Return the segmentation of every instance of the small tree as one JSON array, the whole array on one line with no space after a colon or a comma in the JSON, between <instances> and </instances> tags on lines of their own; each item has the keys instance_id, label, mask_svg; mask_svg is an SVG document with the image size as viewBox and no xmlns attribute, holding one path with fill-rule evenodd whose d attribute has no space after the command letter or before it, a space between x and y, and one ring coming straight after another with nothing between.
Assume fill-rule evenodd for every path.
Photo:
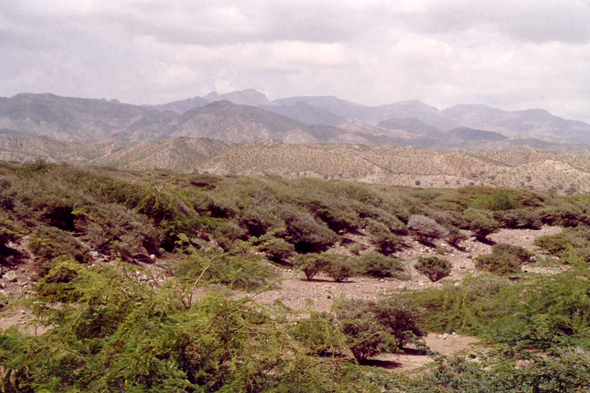
<instances>
[{"instance_id":1,"label":"small tree","mask_svg":"<svg viewBox=\"0 0 590 393\"><path fill-rule=\"evenodd\" d=\"M483 212L479 212L473 209L468 209L465 213L465 218L469 223L469 228L475 235L477 239L481 240L485 240L489 235L498 231L500 227L499 223L488 215Z\"/></svg>"},{"instance_id":2,"label":"small tree","mask_svg":"<svg viewBox=\"0 0 590 393\"><path fill-rule=\"evenodd\" d=\"M347 279L355 275L356 271L355 261L350 257L345 255L333 254L324 254L320 257L323 258L326 262L322 270L324 272L333 279L337 282L345 281Z\"/></svg>"},{"instance_id":3,"label":"small tree","mask_svg":"<svg viewBox=\"0 0 590 393\"><path fill-rule=\"evenodd\" d=\"M292 256L295 251L295 247L291 244L282 239L273 238L259 246L259 250L266 253L267 257L272 261L279 263L288 264L286 261Z\"/></svg>"},{"instance_id":4,"label":"small tree","mask_svg":"<svg viewBox=\"0 0 590 393\"><path fill-rule=\"evenodd\" d=\"M523 264L530 261L531 255L527 250L522 247L503 243L495 245L492 249L492 253L478 256L475 260L475 264L476 268L494 273L505 274L518 272Z\"/></svg>"},{"instance_id":5,"label":"small tree","mask_svg":"<svg viewBox=\"0 0 590 393\"><path fill-rule=\"evenodd\" d=\"M395 352L404 346L412 335L420 337L425 336L425 331L420 327L419 314L407 299L395 298L388 298L377 301L365 301L358 299L348 299L339 303L336 308L335 319L340 331L345 335L347 345L358 360L362 361L384 352Z\"/></svg>"},{"instance_id":6,"label":"small tree","mask_svg":"<svg viewBox=\"0 0 590 393\"><path fill-rule=\"evenodd\" d=\"M294 259L294 266L303 272L308 280L312 280L315 275L322 271L327 264L327 261L317 254L305 255L299 254Z\"/></svg>"},{"instance_id":7,"label":"small tree","mask_svg":"<svg viewBox=\"0 0 590 393\"><path fill-rule=\"evenodd\" d=\"M369 219L367 224L366 231L379 252L384 255L390 255L403 247L403 242L400 237L392 233L389 228L382 223L375 220Z\"/></svg>"},{"instance_id":8,"label":"small tree","mask_svg":"<svg viewBox=\"0 0 590 393\"><path fill-rule=\"evenodd\" d=\"M362 255L358 260L358 264L359 274L372 277L401 277L405 275L405 270L400 259L388 257L376 252L369 252Z\"/></svg>"},{"instance_id":9,"label":"small tree","mask_svg":"<svg viewBox=\"0 0 590 393\"><path fill-rule=\"evenodd\" d=\"M429 257L419 257L419 262L415 265L415 269L429 278L432 282L436 282L450 275L452 267L452 264L448 260L434 256Z\"/></svg>"},{"instance_id":10,"label":"small tree","mask_svg":"<svg viewBox=\"0 0 590 393\"><path fill-rule=\"evenodd\" d=\"M462 231L455 227L450 227L446 236L445 239L449 245L454 246L452 247L458 248L460 243L465 240L467 240L468 236L463 233Z\"/></svg>"},{"instance_id":11,"label":"small tree","mask_svg":"<svg viewBox=\"0 0 590 393\"><path fill-rule=\"evenodd\" d=\"M426 243L432 242L432 240L444 237L449 231L434 220L428 217L421 215L412 215L408 222L408 229L417 237L419 241Z\"/></svg>"}]
</instances>

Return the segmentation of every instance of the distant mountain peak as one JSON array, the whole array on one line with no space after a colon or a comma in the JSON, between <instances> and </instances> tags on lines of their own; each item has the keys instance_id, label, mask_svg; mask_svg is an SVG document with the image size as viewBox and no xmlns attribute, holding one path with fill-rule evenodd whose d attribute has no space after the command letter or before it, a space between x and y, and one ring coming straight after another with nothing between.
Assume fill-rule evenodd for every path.
<instances>
[{"instance_id":1,"label":"distant mountain peak","mask_svg":"<svg viewBox=\"0 0 590 393\"><path fill-rule=\"evenodd\" d=\"M224 100L230 101L236 104L245 105L250 105L254 106L259 105L268 105L271 103L268 99L265 94L258 91L254 89L247 89L239 91L234 91L223 94L219 94L216 92L211 92L203 98L209 102Z\"/></svg>"}]
</instances>

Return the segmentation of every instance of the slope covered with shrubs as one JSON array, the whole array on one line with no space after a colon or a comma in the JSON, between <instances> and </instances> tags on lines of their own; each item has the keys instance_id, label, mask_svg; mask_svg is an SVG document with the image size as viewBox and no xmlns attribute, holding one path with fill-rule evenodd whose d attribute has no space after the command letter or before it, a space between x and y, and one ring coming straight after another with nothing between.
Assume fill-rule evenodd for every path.
<instances>
[{"instance_id":1,"label":"slope covered with shrubs","mask_svg":"<svg viewBox=\"0 0 590 393\"><path fill-rule=\"evenodd\" d=\"M33 255L38 281L34 297L23 303L47 332L33 336L14 327L0 333L0 380L4 392L448 392L581 392L588 391L590 336L588 253L590 242L586 227L590 222L590 198L583 196L563 197L526 191L473 187L455 190L422 190L307 179L287 180L275 177L252 178L154 172L143 173L94 168L81 169L39 162L22 166L0 165L0 259L4 268L18 262L19 250L26 249ZM409 235L426 243L443 240L459 248L467 230L486 243L488 235L501 228L538 228L545 223L567 227L561 234L537 239L538 246L563 259L570 270L549 277L520 275L516 282L500 275L517 271L530 257L524 250L505 244L494 245L491 254L477 261L487 273L435 289L397 294L375 301L337 298L330 312L296 312L281 304L263 306L251 298L236 300L217 295L195 296L197 288L210 284L259 292L279 281L276 271L278 265L300 268L310 280L320 273L340 282L356 275L402 279L408 274L394 254L405 247ZM420 379L412 380L364 366L364 361L381 353L400 351L410 343L420 346L426 331L477 334L500 346L473 361L469 357L442 358ZM448 275L450 265L441 258L422 259L417 269L435 281ZM137 264L166 261L171 277L163 281L150 277L148 271ZM134 269L149 277L144 283L132 278Z\"/></svg>"}]
</instances>

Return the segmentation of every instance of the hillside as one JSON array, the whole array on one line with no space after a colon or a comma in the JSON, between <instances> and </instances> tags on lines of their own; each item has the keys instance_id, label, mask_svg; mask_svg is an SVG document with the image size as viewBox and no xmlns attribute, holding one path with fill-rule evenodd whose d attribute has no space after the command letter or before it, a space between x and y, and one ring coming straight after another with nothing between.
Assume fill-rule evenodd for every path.
<instances>
[{"instance_id":1,"label":"hillside","mask_svg":"<svg viewBox=\"0 0 590 393\"><path fill-rule=\"evenodd\" d=\"M21 162L34 161L40 159L55 163L64 162L76 165L94 165L133 169L141 169L164 168L188 169L192 168L201 161L219 154L235 146L230 143L218 140L208 139L180 138L168 139L156 142L132 143L114 142L95 144L58 142L47 138L29 137L12 137L0 135L0 161L15 162Z\"/></svg>"},{"instance_id":2,"label":"hillside","mask_svg":"<svg viewBox=\"0 0 590 393\"><path fill-rule=\"evenodd\" d=\"M539 392L587 392L590 387L589 300L588 248L590 244L590 199L582 195L567 197L521 190L474 187L451 190L425 190L312 179L287 180L276 177L226 177L165 171L140 172L99 168L80 168L36 162L28 165L0 164L0 379L5 392L66 391L262 392L440 393L440 387L451 383L463 393L472 392L475 380L480 392L517 393L525 386L540 386Z\"/></svg>"},{"instance_id":3,"label":"hillside","mask_svg":"<svg viewBox=\"0 0 590 393\"><path fill-rule=\"evenodd\" d=\"M544 191L552 190L559 193L590 192L590 151L579 151L577 155L545 152L522 145L510 145L511 142L524 140L505 140L494 142L471 142L466 145L478 150L440 150L410 147L369 146L383 142L395 141L400 145L414 141L407 132L384 130L390 135L374 135L381 129L349 121L342 125L355 131L340 134L341 129L325 126L306 126L313 138L332 140L332 144L283 144L269 139L249 143L235 144L208 138L169 138L154 142L67 143L44 138L0 135L0 160L11 162L25 162L43 159L49 162L64 162L76 165L94 165L133 169L155 168L207 172L217 174L261 175L271 173L289 178L306 177L408 186L453 188L473 184L523 188ZM295 134L286 129L287 137ZM423 138L425 146L431 139Z\"/></svg>"},{"instance_id":4,"label":"hillside","mask_svg":"<svg viewBox=\"0 0 590 393\"><path fill-rule=\"evenodd\" d=\"M301 176L405 186L434 187L450 188L471 185L489 185L571 193L576 192L590 192L590 157L561 155L530 150L520 150L508 152L477 152L449 151L411 148L373 147L358 145L286 145L269 141L261 141L256 143L240 145L198 165L196 170L219 174L250 175L275 174L290 178L296 178Z\"/></svg>"}]
</instances>

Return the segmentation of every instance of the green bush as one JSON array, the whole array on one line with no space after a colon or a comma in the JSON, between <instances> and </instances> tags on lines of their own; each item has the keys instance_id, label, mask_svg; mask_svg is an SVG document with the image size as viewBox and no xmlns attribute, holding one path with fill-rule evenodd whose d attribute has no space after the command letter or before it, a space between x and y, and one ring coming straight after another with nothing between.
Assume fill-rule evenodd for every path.
<instances>
[{"instance_id":1,"label":"green bush","mask_svg":"<svg viewBox=\"0 0 590 393\"><path fill-rule=\"evenodd\" d=\"M420 326L418 311L407 300L398 298L388 298L377 301L365 301L358 299L343 300L337 305L335 317L337 325L346 338L346 343L356 358L361 362L384 352L395 352L406 345L412 334L420 337L426 334Z\"/></svg>"},{"instance_id":2,"label":"green bush","mask_svg":"<svg viewBox=\"0 0 590 393\"><path fill-rule=\"evenodd\" d=\"M469 224L469 228L479 240L484 240L491 234L497 232L500 228L500 224L483 211L478 211L474 209L467 209L464 214L465 218Z\"/></svg>"},{"instance_id":3,"label":"green bush","mask_svg":"<svg viewBox=\"0 0 590 393\"><path fill-rule=\"evenodd\" d=\"M0 214L0 249L5 246L9 242L13 242L22 236L21 229L12 221L8 219L3 217Z\"/></svg>"},{"instance_id":4,"label":"green bush","mask_svg":"<svg viewBox=\"0 0 590 393\"><path fill-rule=\"evenodd\" d=\"M327 224L329 228L336 232L351 232L359 228L359 221L357 216L348 212L345 206L340 206L337 204L329 205L316 200L309 202L308 207L312 214Z\"/></svg>"},{"instance_id":5,"label":"green bush","mask_svg":"<svg viewBox=\"0 0 590 393\"><path fill-rule=\"evenodd\" d=\"M281 212L282 217L286 225L286 230L276 235L293 244L298 252L318 252L325 251L337 241L338 237L333 231L329 229L325 223L319 223L309 213L297 211L298 210L285 208Z\"/></svg>"},{"instance_id":6,"label":"green bush","mask_svg":"<svg viewBox=\"0 0 590 393\"><path fill-rule=\"evenodd\" d=\"M120 205L110 205L99 205L82 207L73 211L75 228L79 233L83 233L82 239L95 250L105 254L112 253L121 257L125 260L130 261L138 254L152 254L159 255L159 250L163 237L159 230L145 217Z\"/></svg>"},{"instance_id":7,"label":"green bush","mask_svg":"<svg viewBox=\"0 0 590 393\"><path fill-rule=\"evenodd\" d=\"M297 254L293 260L293 265L304 273L307 279L308 280L312 280L314 276L323 271L328 262L318 254Z\"/></svg>"},{"instance_id":8,"label":"green bush","mask_svg":"<svg viewBox=\"0 0 590 393\"><path fill-rule=\"evenodd\" d=\"M250 253L242 253L238 254L226 253L200 252L189 247L189 254L184 261L174 266L175 275L182 279L186 280L193 281L201 277L201 282L215 284L223 284L235 289L241 289L249 291L258 289L277 277L276 273L271 267L266 259L262 256Z\"/></svg>"},{"instance_id":9,"label":"green bush","mask_svg":"<svg viewBox=\"0 0 590 393\"><path fill-rule=\"evenodd\" d=\"M260 237L267 233L272 228L286 227L284 223L278 216L274 207L247 206L249 207L240 211L238 219L241 226L247 229L252 236Z\"/></svg>"},{"instance_id":10,"label":"green bush","mask_svg":"<svg viewBox=\"0 0 590 393\"><path fill-rule=\"evenodd\" d=\"M287 242L283 239L271 238L272 239L262 242L264 243L257 248L266 254L269 260L280 263L285 264L289 264L288 260L295 252L295 247L291 244Z\"/></svg>"},{"instance_id":11,"label":"green bush","mask_svg":"<svg viewBox=\"0 0 590 393\"><path fill-rule=\"evenodd\" d=\"M275 312L247 299L231 300L218 295L189 299L192 284L184 289L177 281L169 288L156 288L130 280L111 267L85 269L70 263L58 267L63 273L56 281L67 280L61 287L77 295L68 306L56 307L51 298L37 297L35 301L44 320L48 321L48 332L38 335L25 334L13 328L0 334L0 365L3 371L0 377L3 391L28 393L39 392L204 392L283 392L295 393L316 392L371 393L379 391L355 365L338 362L326 362L308 354L315 349L285 333L292 331L296 323L292 313ZM59 290L57 281L52 289Z\"/></svg>"},{"instance_id":12,"label":"green bush","mask_svg":"<svg viewBox=\"0 0 590 393\"><path fill-rule=\"evenodd\" d=\"M326 262L322 269L323 272L337 282L341 282L347 280L347 279L356 275L358 271L355 259L345 255L324 253L319 257L326 261Z\"/></svg>"},{"instance_id":13,"label":"green bush","mask_svg":"<svg viewBox=\"0 0 590 393\"><path fill-rule=\"evenodd\" d=\"M482 196L476 200L473 204L474 207L481 209L485 209L495 211L504 211L514 209L520 206L517 200L505 190L497 190L494 194L490 195Z\"/></svg>"},{"instance_id":14,"label":"green bush","mask_svg":"<svg viewBox=\"0 0 590 393\"><path fill-rule=\"evenodd\" d=\"M91 258L89 252L90 250L82 244L75 238L66 232L53 227L38 227L31 235L29 239L29 248L36 258L40 266L53 259L62 256L68 256L73 258L77 261L81 263L89 262Z\"/></svg>"},{"instance_id":15,"label":"green bush","mask_svg":"<svg viewBox=\"0 0 590 393\"><path fill-rule=\"evenodd\" d=\"M557 234L544 236L535 239L534 245L548 252L549 254L563 257L569 253L570 249L582 249L590 247L590 230L586 227L581 226L576 228L568 228Z\"/></svg>"},{"instance_id":16,"label":"green bush","mask_svg":"<svg viewBox=\"0 0 590 393\"><path fill-rule=\"evenodd\" d=\"M320 313L312 310L310 317L299 319L292 331L291 336L302 343L305 347L310 348L311 353L322 356L329 356L344 352L346 347L342 347L342 335L332 321L327 313Z\"/></svg>"},{"instance_id":17,"label":"green bush","mask_svg":"<svg viewBox=\"0 0 590 393\"><path fill-rule=\"evenodd\" d=\"M436 239L444 237L448 232L446 228L439 224L434 220L428 217L421 215L414 215L409 218L408 224L408 229L422 242L429 243Z\"/></svg>"},{"instance_id":18,"label":"green bush","mask_svg":"<svg viewBox=\"0 0 590 393\"><path fill-rule=\"evenodd\" d=\"M544 224L561 226L564 227L575 227L579 225L588 225L590 222L590 218L579 205L561 203L554 206L548 206L542 209L539 213L540 219Z\"/></svg>"},{"instance_id":19,"label":"green bush","mask_svg":"<svg viewBox=\"0 0 590 393\"><path fill-rule=\"evenodd\" d=\"M446 277L447 277L451 274L452 264L448 260L434 256L428 257L419 257L419 259L415 266L414 266L416 270L428 277L432 282L436 282Z\"/></svg>"},{"instance_id":20,"label":"green bush","mask_svg":"<svg viewBox=\"0 0 590 393\"><path fill-rule=\"evenodd\" d=\"M491 254L487 254L476 257L475 262L476 268L494 273L504 274L518 272L523 264L529 262L531 257L530 253L525 249L523 247L500 243L493 246Z\"/></svg>"},{"instance_id":21,"label":"green bush","mask_svg":"<svg viewBox=\"0 0 590 393\"><path fill-rule=\"evenodd\" d=\"M358 271L360 275L381 278L387 277L404 278L406 277L406 271L401 260L383 255L375 252L368 252L363 254L362 254L358 260Z\"/></svg>"},{"instance_id":22,"label":"green bush","mask_svg":"<svg viewBox=\"0 0 590 393\"><path fill-rule=\"evenodd\" d=\"M390 231L383 223L370 219L367 224L366 228L364 229L379 252L387 256L397 251L403 247L403 242L401 238Z\"/></svg>"},{"instance_id":23,"label":"green bush","mask_svg":"<svg viewBox=\"0 0 590 393\"><path fill-rule=\"evenodd\" d=\"M539 212L531 209L515 209L513 210L496 212L493 217L506 228L513 229L520 229L524 228L531 229L540 229L543 224Z\"/></svg>"},{"instance_id":24,"label":"green bush","mask_svg":"<svg viewBox=\"0 0 590 393\"><path fill-rule=\"evenodd\" d=\"M346 248L353 254L358 256L364 249L363 245L359 243L352 243Z\"/></svg>"},{"instance_id":25,"label":"green bush","mask_svg":"<svg viewBox=\"0 0 590 393\"><path fill-rule=\"evenodd\" d=\"M551 276L532 277L514 282L506 278L484 274L477 277L468 276L461 285L447 284L443 288L416 292L409 295L413 300L415 305L424 311L423 321L424 325L429 330L449 333L453 331L466 334L484 334L487 339L497 342L505 342L518 347L536 346L542 348L579 346L590 349L590 337L587 332L590 325L590 299L585 295L590 289L588 271L581 262L574 257L571 262L573 268L566 272Z\"/></svg>"},{"instance_id":26,"label":"green bush","mask_svg":"<svg viewBox=\"0 0 590 393\"><path fill-rule=\"evenodd\" d=\"M461 242L467 240L468 236L463 233L462 231L455 227L449 227L448 230L446 237L445 235L445 240L446 240L448 244L456 248L458 248L459 247Z\"/></svg>"}]
</instances>

